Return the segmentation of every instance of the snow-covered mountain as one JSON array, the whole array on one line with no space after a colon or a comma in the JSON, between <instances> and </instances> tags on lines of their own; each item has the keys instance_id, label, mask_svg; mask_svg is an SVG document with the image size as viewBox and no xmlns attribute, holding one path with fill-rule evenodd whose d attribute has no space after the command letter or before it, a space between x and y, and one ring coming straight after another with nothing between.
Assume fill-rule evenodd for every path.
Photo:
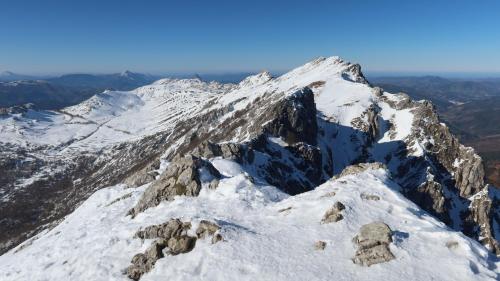
<instances>
[{"instance_id":1,"label":"snow-covered mountain","mask_svg":"<svg viewBox=\"0 0 500 281\"><path fill-rule=\"evenodd\" d=\"M413 101L405 94L392 94L371 86L361 72L360 66L331 57L317 59L276 78L265 72L247 78L238 84L207 83L196 79L164 79L132 91L105 91L80 104L57 111L37 111L27 108L5 113L0 118L0 176L1 188L0 225L6 234L0 240L3 250L12 249L0 257L2 280L124 280L128 278L144 280L219 280L234 279L285 280L326 279L353 280L498 280L499 274L500 200L500 191L484 184L481 160L472 149L462 146L439 119L432 105L425 101Z\"/></svg>"}]
</instances>

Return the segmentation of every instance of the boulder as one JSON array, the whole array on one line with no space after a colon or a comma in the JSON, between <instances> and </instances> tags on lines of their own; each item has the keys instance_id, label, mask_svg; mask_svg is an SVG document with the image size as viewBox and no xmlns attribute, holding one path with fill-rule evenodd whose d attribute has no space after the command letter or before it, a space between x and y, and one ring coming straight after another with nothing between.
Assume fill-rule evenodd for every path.
<instances>
[{"instance_id":1,"label":"boulder","mask_svg":"<svg viewBox=\"0 0 500 281\"><path fill-rule=\"evenodd\" d=\"M213 236L220 228L220 226L215 223L209 221L203 220L201 220L199 225L196 231L196 234L199 239L203 239L207 237L208 236Z\"/></svg>"},{"instance_id":2,"label":"boulder","mask_svg":"<svg viewBox=\"0 0 500 281\"><path fill-rule=\"evenodd\" d=\"M317 250L324 250L326 246L327 243L323 241L317 241L316 243L315 241L314 248Z\"/></svg>"},{"instance_id":3,"label":"boulder","mask_svg":"<svg viewBox=\"0 0 500 281\"><path fill-rule=\"evenodd\" d=\"M353 238L353 242L358 246L358 248L353 259L352 259L354 263L364 266L369 266L375 264L389 261L395 258L393 254L390 252L389 245L392 241L392 232L389 226L381 222L374 222L362 226L357 236Z\"/></svg>"},{"instance_id":4,"label":"boulder","mask_svg":"<svg viewBox=\"0 0 500 281\"><path fill-rule=\"evenodd\" d=\"M345 209L345 206L340 202L336 202L331 208L327 210L323 217L321 221L321 223L326 224L326 223L337 222L343 219L343 214L342 216L341 211Z\"/></svg>"},{"instance_id":5,"label":"boulder","mask_svg":"<svg viewBox=\"0 0 500 281\"><path fill-rule=\"evenodd\" d=\"M186 235L183 235L179 236L174 236L170 238L167 242L167 245L169 250L169 254L174 255L190 252L195 246L197 238Z\"/></svg>"}]
</instances>

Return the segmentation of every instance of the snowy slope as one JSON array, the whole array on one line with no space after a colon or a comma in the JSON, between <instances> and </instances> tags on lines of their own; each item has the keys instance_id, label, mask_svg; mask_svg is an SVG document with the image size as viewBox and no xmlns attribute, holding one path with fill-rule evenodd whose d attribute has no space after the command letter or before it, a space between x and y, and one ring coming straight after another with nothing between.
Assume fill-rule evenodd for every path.
<instances>
[{"instance_id":1,"label":"snowy slope","mask_svg":"<svg viewBox=\"0 0 500 281\"><path fill-rule=\"evenodd\" d=\"M145 86L129 92L107 91L96 95L77 105L65 108L59 112L49 111L36 111L30 110L25 114L16 114L6 118L0 118L0 132L2 136L0 143L10 143L28 145L43 145L60 146L64 149L90 150L95 151L107 146L121 142L132 140L164 130L172 129L172 125L200 109L201 105L218 94L226 92L233 86L214 83L206 83L196 79L179 80L175 79L162 79L151 85Z\"/></svg>"},{"instance_id":2,"label":"snowy slope","mask_svg":"<svg viewBox=\"0 0 500 281\"><path fill-rule=\"evenodd\" d=\"M370 170L361 174L348 176L327 182L313 191L290 198L274 188L251 183L240 173L239 165L231 161L216 159L213 164L227 176L215 191L205 190L197 197L179 197L147 211L133 219L125 216L129 206L137 200L145 187L134 190L126 189L121 185L106 188L97 192L57 227L30 240L0 258L2 280L128 280L122 273L135 253L145 250L152 241L131 238L139 228L177 218L194 222L204 219L215 221L222 226L221 232L225 241L212 245L206 241L199 241L192 252L160 259L151 271L140 280L324 280L328 279L345 280L498 280L500 263L488 260L488 252L478 243L458 232L454 232L407 200L398 192L399 186L388 178L385 170ZM384 221L394 230L394 243L389 247L397 259L386 263L364 268L352 263L355 247L351 240L362 225L375 221ZM323 213L337 200L346 205L343 220L336 223L320 224ZM359 196L363 193L378 195L381 199L377 201L364 200ZM328 242L324 251L314 250L314 243L319 240ZM127 194L132 195L115 203L111 202ZM323 196L333 191L335 196ZM445 246L456 243L456 247Z\"/></svg>"}]
</instances>

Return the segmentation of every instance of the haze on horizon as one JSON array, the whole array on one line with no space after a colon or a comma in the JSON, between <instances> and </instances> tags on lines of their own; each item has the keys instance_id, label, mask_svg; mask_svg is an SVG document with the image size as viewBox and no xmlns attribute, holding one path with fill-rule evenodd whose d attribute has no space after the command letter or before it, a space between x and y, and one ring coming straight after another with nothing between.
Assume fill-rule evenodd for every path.
<instances>
[{"instance_id":1,"label":"haze on horizon","mask_svg":"<svg viewBox=\"0 0 500 281\"><path fill-rule=\"evenodd\" d=\"M263 69L280 72L299 65L316 57L336 55L361 64L367 73L500 73L500 32L499 1L488 0L477 3L470 1L420 1L416 2L386 1L284 1L180 1L175 3L167 1L32 1L3 1L0 11L0 70L26 74L55 74L75 72L114 73L127 69L155 74L204 72L211 73L259 71Z\"/></svg>"}]
</instances>

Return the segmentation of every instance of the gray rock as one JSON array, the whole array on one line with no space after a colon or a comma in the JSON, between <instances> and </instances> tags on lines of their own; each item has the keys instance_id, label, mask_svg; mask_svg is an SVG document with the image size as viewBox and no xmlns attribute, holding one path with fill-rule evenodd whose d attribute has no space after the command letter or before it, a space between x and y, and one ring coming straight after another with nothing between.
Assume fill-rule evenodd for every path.
<instances>
[{"instance_id":1,"label":"gray rock","mask_svg":"<svg viewBox=\"0 0 500 281\"><path fill-rule=\"evenodd\" d=\"M326 223L337 222L343 219L343 214L342 216L341 211L345 209L345 207L342 203L338 202L336 202L331 208L327 210L323 217L321 221L321 223L326 224Z\"/></svg>"},{"instance_id":2,"label":"gray rock","mask_svg":"<svg viewBox=\"0 0 500 281\"><path fill-rule=\"evenodd\" d=\"M358 248L353 259L352 259L354 263L364 266L368 266L375 264L389 261L395 258L393 254L390 252L389 245L392 241L392 231L387 224L380 222L374 222L362 226L357 236L353 238L353 242L358 246Z\"/></svg>"},{"instance_id":3,"label":"gray rock","mask_svg":"<svg viewBox=\"0 0 500 281\"><path fill-rule=\"evenodd\" d=\"M126 273L129 278L135 280L139 280L141 276L145 273L150 271L154 266L157 260L163 257L163 253L162 251L165 247L165 245L156 241L143 253L140 253L135 255L132 259L131 264L127 269Z\"/></svg>"},{"instance_id":4,"label":"gray rock","mask_svg":"<svg viewBox=\"0 0 500 281\"><path fill-rule=\"evenodd\" d=\"M182 253L186 253L190 251L195 247L196 241L196 237L193 237L185 235L180 235L182 236L176 236L172 237L168 240L167 245L169 250L169 254L174 255L180 254Z\"/></svg>"},{"instance_id":5,"label":"gray rock","mask_svg":"<svg viewBox=\"0 0 500 281\"><path fill-rule=\"evenodd\" d=\"M276 114L276 119L264 125L264 131L274 136L283 138L288 144L293 144L297 142L305 142L312 145L316 145L316 137L318 129L316 118L316 109L313 92L308 88L304 88L298 91L289 99L282 103L277 104L277 106L270 111Z\"/></svg>"},{"instance_id":6,"label":"gray rock","mask_svg":"<svg viewBox=\"0 0 500 281\"><path fill-rule=\"evenodd\" d=\"M317 241L316 243L315 241L314 248L317 250L324 250L327 244L326 242L322 241Z\"/></svg>"},{"instance_id":7,"label":"gray rock","mask_svg":"<svg viewBox=\"0 0 500 281\"><path fill-rule=\"evenodd\" d=\"M220 229L220 226L215 223L209 221L203 220L201 221L200 221L199 225L196 231L196 234L199 239L204 239L205 237L212 236Z\"/></svg>"},{"instance_id":8,"label":"gray rock","mask_svg":"<svg viewBox=\"0 0 500 281\"><path fill-rule=\"evenodd\" d=\"M148 239L156 239L148 249L143 253L136 254L131 261L131 265L127 268L126 273L128 277L134 280L139 280L143 274L150 271L154 266L157 260L164 257L163 253L165 249L170 255L175 255L191 251L195 246L197 238L193 237L187 235L187 231L191 228L191 222L183 222L178 219L172 219L167 222L162 224L149 226L142 230L139 230L134 236L135 238Z\"/></svg>"},{"instance_id":9,"label":"gray rock","mask_svg":"<svg viewBox=\"0 0 500 281\"><path fill-rule=\"evenodd\" d=\"M178 219L172 219L167 222L162 224L149 226L144 229L145 230L140 230L135 234L135 238L147 239L151 239L158 238L168 239L172 237L186 234L191 227L191 223L187 222L183 222Z\"/></svg>"},{"instance_id":10,"label":"gray rock","mask_svg":"<svg viewBox=\"0 0 500 281\"><path fill-rule=\"evenodd\" d=\"M212 178L219 179L221 176L217 169L215 169L211 163L195 156L189 155L184 157L176 157L163 174L150 186L146 190L137 204L127 213L133 217L147 208L156 206L163 201L173 200L176 195L197 196L201 190L202 184L199 170L203 168L210 174ZM214 187L215 182L209 186Z\"/></svg>"},{"instance_id":11,"label":"gray rock","mask_svg":"<svg viewBox=\"0 0 500 281\"><path fill-rule=\"evenodd\" d=\"M354 258L353 257L353 262L360 265L365 266L372 266L370 265L386 262L391 260L395 258L391 252L386 244L380 244L372 247L366 248L358 249Z\"/></svg>"},{"instance_id":12,"label":"gray rock","mask_svg":"<svg viewBox=\"0 0 500 281\"><path fill-rule=\"evenodd\" d=\"M364 193L361 193L360 195L361 199L366 200L371 200L376 201L380 200L380 197L376 195Z\"/></svg>"},{"instance_id":13,"label":"gray rock","mask_svg":"<svg viewBox=\"0 0 500 281\"><path fill-rule=\"evenodd\" d=\"M372 170L381 169L387 169L387 167L382 163L378 162L375 162L371 163L361 163L352 165L345 167L342 171L336 178L338 178L349 175L357 174L365 171L369 169L374 169Z\"/></svg>"}]
</instances>

